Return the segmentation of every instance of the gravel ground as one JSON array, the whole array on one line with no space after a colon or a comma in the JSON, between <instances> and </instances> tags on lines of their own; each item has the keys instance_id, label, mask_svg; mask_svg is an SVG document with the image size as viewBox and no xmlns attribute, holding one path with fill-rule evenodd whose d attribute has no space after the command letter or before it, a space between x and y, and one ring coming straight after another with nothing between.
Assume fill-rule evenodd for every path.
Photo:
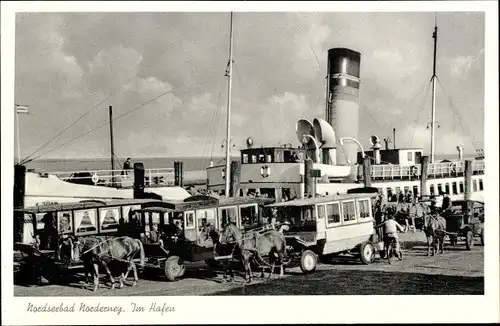
<instances>
[{"instance_id":1,"label":"gravel ground","mask_svg":"<svg viewBox=\"0 0 500 326\"><path fill-rule=\"evenodd\" d=\"M234 282L222 283L221 275L213 275L206 270L203 264L189 264L184 278L176 282L167 282L161 273L151 274L140 280L136 287L127 286L123 289L109 290L109 284L102 284L96 293L82 287L82 275L78 273L69 278L63 285L47 285L26 287L18 285L14 286L14 296L124 296L227 295L383 295L391 294L402 295L422 294L427 295L458 295L471 294L480 295L484 294L484 248L477 245L470 251L466 251L464 242L460 242L454 248L445 243L445 254L432 257L426 257L425 235L421 232L400 235L405 258L401 261L394 260L390 266L386 260L378 259L372 264L365 265L351 259L338 259L329 264L319 264L316 272L308 275L303 275L298 267L288 268L282 280L275 276L270 280L261 280L256 271L254 282L246 285L241 275L236 277Z\"/></svg>"}]
</instances>

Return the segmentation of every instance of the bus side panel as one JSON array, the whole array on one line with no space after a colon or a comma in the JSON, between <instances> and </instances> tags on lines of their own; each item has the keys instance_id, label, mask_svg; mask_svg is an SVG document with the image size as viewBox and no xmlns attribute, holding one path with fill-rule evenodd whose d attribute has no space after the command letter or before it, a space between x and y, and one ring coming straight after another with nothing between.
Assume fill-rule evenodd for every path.
<instances>
[{"instance_id":1,"label":"bus side panel","mask_svg":"<svg viewBox=\"0 0 500 326\"><path fill-rule=\"evenodd\" d=\"M347 225L343 225L327 228L326 235L326 243L322 253L325 254L340 252L354 248L358 245L368 240L372 235L374 231L373 227L373 223L370 219L365 222L358 223Z\"/></svg>"}]
</instances>

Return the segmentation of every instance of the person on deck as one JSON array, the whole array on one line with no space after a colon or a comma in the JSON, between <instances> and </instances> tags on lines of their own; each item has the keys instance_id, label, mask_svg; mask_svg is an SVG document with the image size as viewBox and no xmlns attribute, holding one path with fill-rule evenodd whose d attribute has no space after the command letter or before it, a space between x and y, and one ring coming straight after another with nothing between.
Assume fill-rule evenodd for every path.
<instances>
[{"instance_id":1,"label":"person on deck","mask_svg":"<svg viewBox=\"0 0 500 326\"><path fill-rule=\"evenodd\" d=\"M123 165L122 169L125 170L130 170L132 169L131 158L127 158ZM128 171L122 171L122 175L128 175Z\"/></svg>"}]
</instances>

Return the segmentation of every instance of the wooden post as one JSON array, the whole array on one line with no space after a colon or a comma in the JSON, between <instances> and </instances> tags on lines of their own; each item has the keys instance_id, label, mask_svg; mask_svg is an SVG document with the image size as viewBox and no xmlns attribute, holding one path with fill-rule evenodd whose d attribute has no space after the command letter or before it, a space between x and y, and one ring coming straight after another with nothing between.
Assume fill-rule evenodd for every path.
<instances>
[{"instance_id":1,"label":"wooden post","mask_svg":"<svg viewBox=\"0 0 500 326\"><path fill-rule=\"evenodd\" d=\"M113 119L112 106L109 106L110 136L110 153L111 167L112 173L111 171L112 177L111 182L114 187L115 185L115 177L114 173L115 167L115 161L114 144L113 125Z\"/></svg>"},{"instance_id":2,"label":"wooden post","mask_svg":"<svg viewBox=\"0 0 500 326\"><path fill-rule=\"evenodd\" d=\"M143 163L137 162L139 163L134 163L134 185L133 192L134 198L144 198L144 188L145 172Z\"/></svg>"},{"instance_id":3,"label":"wooden post","mask_svg":"<svg viewBox=\"0 0 500 326\"><path fill-rule=\"evenodd\" d=\"M370 158L369 156L365 156L363 162L363 178L364 186L367 187L371 187L371 165Z\"/></svg>"},{"instance_id":4,"label":"wooden post","mask_svg":"<svg viewBox=\"0 0 500 326\"><path fill-rule=\"evenodd\" d=\"M230 176L231 180L230 187L230 191L229 196L232 197L238 197L240 192L240 179L241 165L239 161L232 161L231 164L231 171Z\"/></svg>"},{"instance_id":5,"label":"wooden post","mask_svg":"<svg viewBox=\"0 0 500 326\"><path fill-rule=\"evenodd\" d=\"M424 196L428 195L427 189L426 185L427 185L428 172L429 162L429 156L423 156L422 158L421 171L420 186L420 190L421 196Z\"/></svg>"},{"instance_id":6,"label":"wooden post","mask_svg":"<svg viewBox=\"0 0 500 326\"><path fill-rule=\"evenodd\" d=\"M309 158L307 158L304 162L304 187L305 185L304 191L306 199L309 196L313 196L315 195L314 190L314 180L311 176L311 171L313 168L313 161Z\"/></svg>"},{"instance_id":7,"label":"wooden post","mask_svg":"<svg viewBox=\"0 0 500 326\"><path fill-rule=\"evenodd\" d=\"M464 195L464 199L467 201L471 199L472 185L472 177L473 171L472 167L473 161L471 160L465 160L464 175L464 191L465 191ZM467 202L466 205L466 216L468 216L468 221L470 221L471 209L469 202Z\"/></svg>"}]
</instances>

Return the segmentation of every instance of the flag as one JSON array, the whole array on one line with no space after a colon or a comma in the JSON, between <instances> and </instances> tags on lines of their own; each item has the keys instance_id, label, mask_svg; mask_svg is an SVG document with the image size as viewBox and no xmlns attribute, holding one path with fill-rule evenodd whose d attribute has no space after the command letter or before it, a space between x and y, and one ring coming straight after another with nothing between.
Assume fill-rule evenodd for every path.
<instances>
[{"instance_id":1,"label":"flag","mask_svg":"<svg viewBox=\"0 0 500 326\"><path fill-rule=\"evenodd\" d=\"M17 105L16 103L16 113L21 114L19 113L24 113L28 114L29 112L28 110L29 106L23 105Z\"/></svg>"}]
</instances>

